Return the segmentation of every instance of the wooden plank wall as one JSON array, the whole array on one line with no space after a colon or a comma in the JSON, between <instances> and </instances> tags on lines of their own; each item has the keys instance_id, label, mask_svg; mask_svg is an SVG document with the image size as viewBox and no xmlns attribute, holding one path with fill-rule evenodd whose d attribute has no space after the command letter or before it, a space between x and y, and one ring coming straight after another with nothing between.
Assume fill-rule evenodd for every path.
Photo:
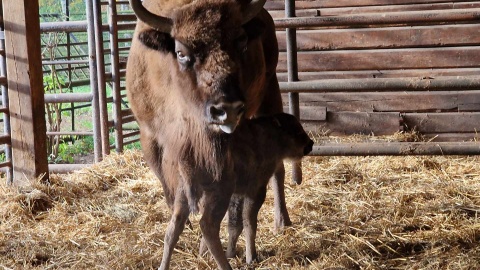
<instances>
[{"instance_id":1,"label":"wooden plank wall","mask_svg":"<svg viewBox=\"0 0 480 270\"><path fill-rule=\"evenodd\" d=\"M433 79L444 76L480 75L480 20L457 23L444 23L358 26L352 27L321 27L297 30L298 63L300 80L355 78L426 78ZM338 135L360 134L390 135L398 131L415 129L428 137L434 137L436 141L467 140L479 138L477 132L480 128L480 88L479 91L413 92L404 91L381 93L336 93L300 94L301 110L301 118L309 128L315 129L325 134ZM404 0L318 0L314 1L296 1L297 16L332 16L354 14L423 11L437 11L447 12L452 10L480 8L480 1ZM287 81L287 75L285 31L276 31L281 52L277 72L280 81ZM266 7L275 19L284 17L284 1L267 1Z\"/></svg>"}]
</instances>

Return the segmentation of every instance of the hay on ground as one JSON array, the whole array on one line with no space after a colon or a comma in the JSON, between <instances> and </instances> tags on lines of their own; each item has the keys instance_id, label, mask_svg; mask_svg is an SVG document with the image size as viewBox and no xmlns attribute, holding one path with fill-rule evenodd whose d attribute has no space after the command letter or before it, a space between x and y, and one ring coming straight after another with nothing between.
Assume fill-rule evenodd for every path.
<instances>
[{"instance_id":1,"label":"hay on ground","mask_svg":"<svg viewBox=\"0 0 480 270\"><path fill-rule=\"evenodd\" d=\"M259 216L259 229L257 237L258 262L253 266L257 269L480 269L480 157L306 157L303 162L304 182L299 187L287 181L286 192L288 209L294 225L278 234L273 233L273 198L270 190ZM52 175L49 184L36 184L29 190L20 191L4 186L0 186L0 269L153 269L159 266L162 252L164 233L170 214L164 200L161 186L146 166L139 152L128 151L121 155L113 154L102 162L69 175ZM171 269L217 269L210 256L198 257L199 235L198 216L193 216L193 229L186 228L181 236L172 259ZM233 267L245 269L244 241L240 238L238 258L230 260ZM226 224L221 231L222 242L226 240Z\"/></svg>"}]
</instances>

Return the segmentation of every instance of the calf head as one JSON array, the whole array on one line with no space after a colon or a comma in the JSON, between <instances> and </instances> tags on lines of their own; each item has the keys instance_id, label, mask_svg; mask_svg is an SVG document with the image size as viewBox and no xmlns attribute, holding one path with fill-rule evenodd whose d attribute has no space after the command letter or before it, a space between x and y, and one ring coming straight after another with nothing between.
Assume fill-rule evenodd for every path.
<instances>
[{"instance_id":1,"label":"calf head","mask_svg":"<svg viewBox=\"0 0 480 270\"><path fill-rule=\"evenodd\" d=\"M313 147L314 143L310 138L301 125L299 121L295 116L289 114L283 113L272 116L272 125L273 135L279 139L280 146L284 149L284 158L294 160L298 160L311 152Z\"/></svg>"},{"instance_id":2,"label":"calf head","mask_svg":"<svg viewBox=\"0 0 480 270\"><path fill-rule=\"evenodd\" d=\"M254 0L249 4L242 8L238 2L231 0L218 0L196 1L179 8L173 12L171 17L164 17L158 16L148 11L139 0L130 0L133 8L138 18L150 27L137 34L141 42L148 47L168 56L169 63L162 63L167 71L171 73L173 87L172 91L180 91L181 101L192 111L192 115L207 125L211 131L219 133L232 133L239 122L245 110L245 94L252 78L246 78L249 61L244 58L252 56L246 53L250 42L260 36L262 32L261 25L257 26L252 20L262 8L266 0ZM265 63L262 57L258 57L256 67L264 70Z\"/></svg>"}]
</instances>

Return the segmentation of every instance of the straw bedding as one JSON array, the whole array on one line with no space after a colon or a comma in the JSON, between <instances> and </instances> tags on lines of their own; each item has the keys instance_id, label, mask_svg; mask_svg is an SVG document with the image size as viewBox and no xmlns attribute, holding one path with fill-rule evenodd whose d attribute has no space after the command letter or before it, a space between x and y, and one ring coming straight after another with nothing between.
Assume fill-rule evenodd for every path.
<instances>
[{"instance_id":1,"label":"straw bedding","mask_svg":"<svg viewBox=\"0 0 480 270\"><path fill-rule=\"evenodd\" d=\"M288 208L294 225L279 233L273 231L273 199L270 190L259 216L259 229L257 237L258 262L247 268L266 269L480 269L480 157L307 157L303 161L304 181L299 187L287 181L286 194ZM49 184L34 184L32 188L18 191L0 184L0 269L150 269L158 267L161 257L164 233L169 216L160 185L146 166L139 152L128 151L121 155L113 154L102 162L68 175L52 175ZM171 264L171 269L215 269L216 265L210 256L198 257L200 233L197 216L192 216L192 228L186 228L179 240ZM230 261L234 268L245 269L244 242L239 240L239 257ZM226 239L226 227L224 223L221 234L222 240Z\"/></svg>"}]
</instances>

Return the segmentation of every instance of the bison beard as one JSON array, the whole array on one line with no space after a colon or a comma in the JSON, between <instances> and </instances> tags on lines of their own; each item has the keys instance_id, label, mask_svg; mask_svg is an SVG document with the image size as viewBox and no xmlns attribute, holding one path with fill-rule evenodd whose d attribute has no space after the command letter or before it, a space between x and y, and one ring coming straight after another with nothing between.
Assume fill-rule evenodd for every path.
<instances>
[{"instance_id":1,"label":"bison beard","mask_svg":"<svg viewBox=\"0 0 480 270\"><path fill-rule=\"evenodd\" d=\"M132 7L139 18L132 43L127 66L127 92L131 107L140 127L142 147L146 161L161 181L167 202L172 209L172 216L166 232L163 257L160 269L168 269L173 250L190 212L200 210L202 214L200 225L206 243L220 269L230 269L219 238L220 223L226 212L234 186L232 158L228 147L230 136L222 131L233 132L241 119L282 112L282 103L275 71L278 58L278 51L273 21L271 17L262 7L264 0L240 4L232 0L207 0L203 1L177 0L146 0L142 3L138 0L131 0ZM277 228L291 224L286 209L283 189L284 173L283 166L279 166L273 186L275 195L275 224Z\"/></svg>"}]
</instances>

